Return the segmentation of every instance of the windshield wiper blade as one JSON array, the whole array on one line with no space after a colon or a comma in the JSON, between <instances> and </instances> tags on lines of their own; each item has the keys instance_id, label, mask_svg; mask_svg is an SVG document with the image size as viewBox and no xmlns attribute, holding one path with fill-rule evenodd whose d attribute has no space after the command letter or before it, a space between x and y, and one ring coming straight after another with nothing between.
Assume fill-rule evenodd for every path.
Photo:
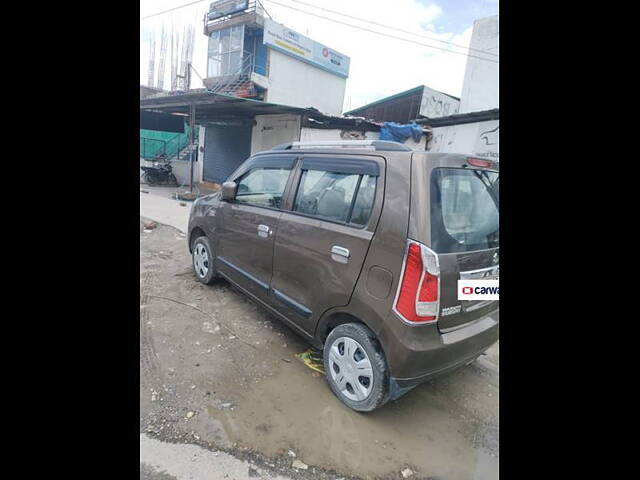
<instances>
[{"instance_id":1,"label":"windshield wiper blade","mask_svg":"<svg viewBox=\"0 0 640 480\"><path fill-rule=\"evenodd\" d=\"M486 171L479 170L473 169L473 173L477 176L486 187L489 194L496 204L496 206L499 206L499 200L495 193L494 186L494 182L491 182L488 175ZM496 181L498 181L499 176L496 176Z\"/></svg>"}]
</instances>

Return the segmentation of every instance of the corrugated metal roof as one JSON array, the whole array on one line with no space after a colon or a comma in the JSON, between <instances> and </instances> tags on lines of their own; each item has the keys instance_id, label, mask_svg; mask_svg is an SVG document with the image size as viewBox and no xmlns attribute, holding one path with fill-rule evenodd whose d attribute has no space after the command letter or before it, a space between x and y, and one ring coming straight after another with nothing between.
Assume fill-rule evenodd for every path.
<instances>
[{"instance_id":1,"label":"corrugated metal roof","mask_svg":"<svg viewBox=\"0 0 640 480\"><path fill-rule=\"evenodd\" d=\"M304 113L310 111L318 111L314 109L294 107L269 103L257 100L210 92L206 89L200 89L182 93L172 93L168 95L155 96L146 98L140 100L140 108L148 110L156 109L171 113L188 113L191 105L198 106L197 111L224 115L229 114L237 116L251 116L272 113Z\"/></svg>"},{"instance_id":2,"label":"corrugated metal roof","mask_svg":"<svg viewBox=\"0 0 640 480\"><path fill-rule=\"evenodd\" d=\"M433 128L448 126L453 125L470 123L493 120L499 119L499 108L481 111L450 115L445 117L431 118L424 117L416 120L416 123L425 124Z\"/></svg>"},{"instance_id":3,"label":"corrugated metal roof","mask_svg":"<svg viewBox=\"0 0 640 480\"><path fill-rule=\"evenodd\" d=\"M196 123L207 120L252 118L256 115L275 114L297 114L306 117L308 125L318 128L364 128L368 130L379 130L381 124L362 118L337 116L325 114L312 107L305 108L269 103L263 101L210 92L206 89L198 89L183 93L172 92L166 95L160 95L140 100L140 110L160 111L166 113L187 115L191 105L196 106Z\"/></svg>"},{"instance_id":4,"label":"corrugated metal roof","mask_svg":"<svg viewBox=\"0 0 640 480\"><path fill-rule=\"evenodd\" d=\"M383 103L399 98L412 95L418 93L422 94L423 90L424 92L425 85L422 85L387 97L386 97L343 113L345 115L349 115L355 112L358 112ZM430 89L447 96L456 100L460 100L460 98L432 89L429 87Z\"/></svg>"}]
</instances>

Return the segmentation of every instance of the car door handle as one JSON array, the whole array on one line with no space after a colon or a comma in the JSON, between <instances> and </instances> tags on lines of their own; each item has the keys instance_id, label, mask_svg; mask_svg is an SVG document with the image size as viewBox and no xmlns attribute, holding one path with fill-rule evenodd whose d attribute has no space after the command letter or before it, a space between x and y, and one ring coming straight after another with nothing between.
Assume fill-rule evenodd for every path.
<instances>
[{"instance_id":1,"label":"car door handle","mask_svg":"<svg viewBox=\"0 0 640 480\"><path fill-rule=\"evenodd\" d=\"M263 224L259 224L257 228L258 230L258 235L263 238L267 238L269 236L273 233L269 226Z\"/></svg>"},{"instance_id":2,"label":"car door handle","mask_svg":"<svg viewBox=\"0 0 640 480\"><path fill-rule=\"evenodd\" d=\"M350 251L343 247L334 245L331 250L331 258L335 261L342 263L347 263L350 256Z\"/></svg>"}]
</instances>

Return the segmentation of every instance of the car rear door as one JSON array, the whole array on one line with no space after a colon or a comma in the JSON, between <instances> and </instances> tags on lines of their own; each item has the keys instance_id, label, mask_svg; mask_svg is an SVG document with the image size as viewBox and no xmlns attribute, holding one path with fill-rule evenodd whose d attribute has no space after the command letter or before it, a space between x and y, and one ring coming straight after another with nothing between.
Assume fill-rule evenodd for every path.
<instances>
[{"instance_id":1,"label":"car rear door","mask_svg":"<svg viewBox=\"0 0 640 480\"><path fill-rule=\"evenodd\" d=\"M274 267L271 288L278 309L290 318L308 334L313 335L318 320L326 310L336 306L348 305L381 212L384 190L385 161L383 157L371 155L343 155L307 154L299 157L297 170L293 180L291 210L284 211L279 219L274 248Z\"/></svg>"}]
</instances>

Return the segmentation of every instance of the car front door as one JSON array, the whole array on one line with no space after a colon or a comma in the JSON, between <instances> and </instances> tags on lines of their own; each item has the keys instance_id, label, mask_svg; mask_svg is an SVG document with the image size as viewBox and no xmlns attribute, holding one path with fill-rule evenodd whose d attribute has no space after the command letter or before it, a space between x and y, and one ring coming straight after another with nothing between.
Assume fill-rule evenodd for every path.
<instances>
[{"instance_id":1,"label":"car front door","mask_svg":"<svg viewBox=\"0 0 640 480\"><path fill-rule=\"evenodd\" d=\"M382 206L385 164L383 157L371 156L359 156L356 161L353 156L337 155L308 154L299 159L299 172L294 180L298 184L292 190L293 201L291 210L283 211L279 219L274 248L274 267L271 285L271 291L278 309L310 335L314 334L317 322L325 311L333 307L348 305L377 224Z\"/></svg>"},{"instance_id":2,"label":"car front door","mask_svg":"<svg viewBox=\"0 0 640 480\"><path fill-rule=\"evenodd\" d=\"M229 179L237 182L237 194L233 202L223 202L216 241L216 262L218 271L252 295L268 303L273 261L274 235L280 218L284 192L296 157L283 155L278 157L270 156L253 158L246 163Z\"/></svg>"}]
</instances>

